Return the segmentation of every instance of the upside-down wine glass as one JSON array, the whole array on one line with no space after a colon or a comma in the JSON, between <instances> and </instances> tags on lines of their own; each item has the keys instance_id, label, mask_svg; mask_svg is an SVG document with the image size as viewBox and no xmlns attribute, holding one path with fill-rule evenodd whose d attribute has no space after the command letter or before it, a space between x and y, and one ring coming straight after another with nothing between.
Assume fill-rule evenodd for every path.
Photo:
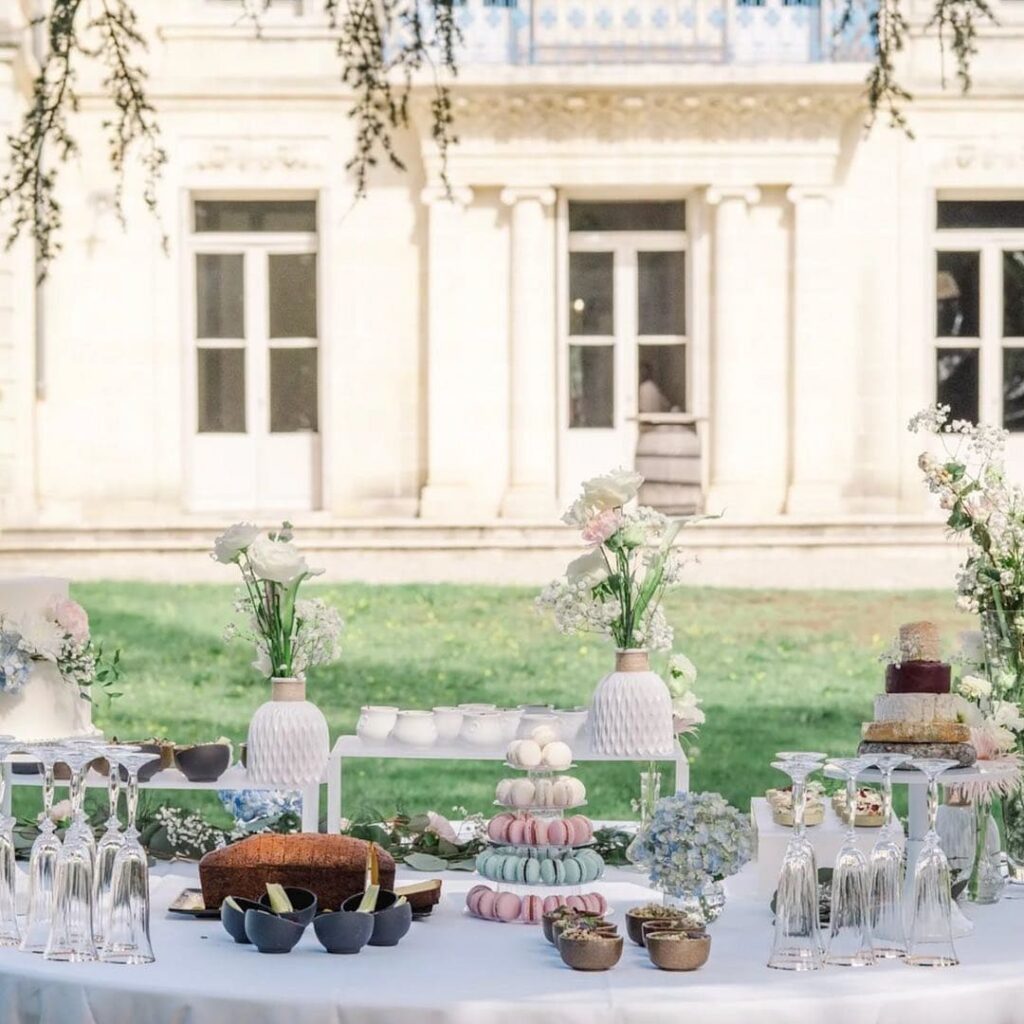
<instances>
[{"instance_id":1,"label":"upside-down wine glass","mask_svg":"<svg viewBox=\"0 0 1024 1024\"><path fill-rule=\"evenodd\" d=\"M835 859L832 883L829 938L825 958L826 965L860 967L873 965L875 961L872 944L869 901L870 871L867 857L857 846L855 826L857 801L857 776L874 763L874 756L858 757L832 760L830 764L841 772L846 782L846 831L843 843Z\"/></svg>"},{"instance_id":2,"label":"upside-down wine glass","mask_svg":"<svg viewBox=\"0 0 1024 1024\"><path fill-rule=\"evenodd\" d=\"M138 747L113 745L102 748L108 763L108 817L105 823L105 831L98 843L93 884L93 922L94 940L98 947L102 944L109 920L113 871L116 854L125 841L118 816L121 776L121 757L126 753L139 751Z\"/></svg>"},{"instance_id":3,"label":"upside-down wine glass","mask_svg":"<svg viewBox=\"0 0 1024 1024\"><path fill-rule=\"evenodd\" d=\"M96 950L93 935L93 906L94 838L84 816L83 805L86 773L91 762L103 753L100 748L83 743L69 743L62 748L59 758L71 771L70 785L72 806L72 823L67 831L57 864L55 908L53 922L44 952L45 959L60 961L87 962L96 960Z\"/></svg>"},{"instance_id":4,"label":"upside-down wine glass","mask_svg":"<svg viewBox=\"0 0 1024 1024\"><path fill-rule=\"evenodd\" d=\"M914 759L909 763L926 775L928 782L927 805L929 826L915 866L912 915L906 960L908 964L919 966L946 967L959 964L952 939L952 905L950 868L937 833L938 776L959 764L955 761L947 759Z\"/></svg>"},{"instance_id":5,"label":"upside-down wine glass","mask_svg":"<svg viewBox=\"0 0 1024 1024\"><path fill-rule=\"evenodd\" d=\"M16 910L16 879L14 835L15 817L3 812L0 816L0 947L16 947L21 943ZM21 749L21 745L8 736L0 740L0 807L4 806L8 782L6 763L11 754Z\"/></svg>"},{"instance_id":6,"label":"upside-down wine glass","mask_svg":"<svg viewBox=\"0 0 1024 1024\"><path fill-rule=\"evenodd\" d=\"M43 816L38 835L33 843L30 854L28 908L20 949L25 952L40 953L44 951L52 924L55 901L55 883L57 866L62 844L52 817L55 787L54 768L62 753L58 744L44 744L26 748L26 752L40 764L42 771Z\"/></svg>"},{"instance_id":7,"label":"upside-down wine glass","mask_svg":"<svg viewBox=\"0 0 1024 1024\"><path fill-rule=\"evenodd\" d=\"M139 833L135 825L138 800L139 770L160 756L151 752L139 751L119 755L120 764L127 771L127 825L123 844L116 854L113 869L109 916L99 957L104 963L143 964L153 962L154 958L149 935L150 902L148 862L145 851L139 842Z\"/></svg>"},{"instance_id":8,"label":"upside-down wine glass","mask_svg":"<svg viewBox=\"0 0 1024 1024\"><path fill-rule=\"evenodd\" d=\"M893 812L892 797L892 776L895 769L907 762L907 756L896 753L874 754L874 763L882 775L882 787L884 823L879 839L873 847L870 857L870 900L872 941L876 957L889 958L904 958L907 952L903 899L906 862L902 827Z\"/></svg>"},{"instance_id":9,"label":"upside-down wine glass","mask_svg":"<svg viewBox=\"0 0 1024 1024\"><path fill-rule=\"evenodd\" d=\"M772 767L787 774L792 781L793 833L787 844L780 870L776 894L775 920L773 944L767 966L774 969L800 971L819 970L822 966L817 869L813 847L806 838L804 818L807 778L822 767L818 760L791 758L773 762Z\"/></svg>"}]
</instances>

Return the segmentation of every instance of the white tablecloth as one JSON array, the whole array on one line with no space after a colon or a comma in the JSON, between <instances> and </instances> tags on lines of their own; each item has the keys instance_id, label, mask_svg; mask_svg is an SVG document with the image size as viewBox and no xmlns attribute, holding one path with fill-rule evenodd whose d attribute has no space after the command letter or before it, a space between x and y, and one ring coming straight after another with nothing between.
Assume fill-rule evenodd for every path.
<instances>
[{"instance_id":1,"label":"white tablecloth","mask_svg":"<svg viewBox=\"0 0 1024 1024\"><path fill-rule=\"evenodd\" d=\"M771 971L764 967L770 941L770 915L762 899L755 898L752 869L732 880L726 910L714 927L710 962L696 974L658 972L642 950L627 942L620 965L606 973L578 973L565 967L538 927L504 925L472 919L463 913L463 895L476 877L452 874L445 879L446 898L429 920L416 923L398 948L366 948L356 956L331 956L322 951L310 929L291 955L268 956L232 942L217 920L189 920L165 913L169 901L196 878L194 869L179 865L154 877L152 937L158 961L146 967L56 964L16 951L0 950L0 1023L5 1024L399 1024L736 1024L1010 1024L1024 1019L1024 900L968 910L977 922L974 936L959 941L961 967L937 971L889 962L867 970L830 969L810 976ZM621 870L602 883L623 931L623 912L648 895Z\"/></svg>"}]
</instances>

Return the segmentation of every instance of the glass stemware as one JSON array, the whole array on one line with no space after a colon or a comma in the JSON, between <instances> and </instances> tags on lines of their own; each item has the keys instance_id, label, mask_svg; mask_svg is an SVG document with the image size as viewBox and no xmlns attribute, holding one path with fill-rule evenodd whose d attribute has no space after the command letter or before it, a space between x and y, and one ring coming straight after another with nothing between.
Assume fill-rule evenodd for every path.
<instances>
[{"instance_id":1,"label":"glass stemware","mask_svg":"<svg viewBox=\"0 0 1024 1024\"><path fill-rule=\"evenodd\" d=\"M105 831L97 845L96 860L93 883L93 922L94 940L98 947L102 944L109 922L113 873L116 854L124 845L125 838L120 826L118 811L121 783L121 757L126 753L137 752L139 748L119 745L106 747L103 751L108 763L108 801L109 813L105 823Z\"/></svg>"},{"instance_id":2,"label":"glass stemware","mask_svg":"<svg viewBox=\"0 0 1024 1024\"><path fill-rule=\"evenodd\" d=\"M948 759L914 759L909 763L926 775L928 782L927 806L928 812L928 829L915 865L912 916L906 959L910 965L939 967L954 966L959 962L953 945L952 924L951 874L946 856L941 846L936 826L938 805L938 777L959 763Z\"/></svg>"},{"instance_id":3,"label":"glass stemware","mask_svg":"<svg viewBox=\"0 0 1024 1024\"><path fill-rule=\"evenodd\" d=\"M792 783L793 833L787 845L780 870L776 894L775 923L773 945L767 966L774 969L800 971L819 970L822 965L817 869L813 847L806 837L804 820L807 778L822 767L816 759L791 758L774 762L772 767L789 775Z\"/></svg>"},{"instance_id":4,"label":"glass stemware","mask_svg":"<svg viewBox=\"0 0 1024 1024\"><path fill-rule=\"evenodd\" d=\"M26 752L42 766L43 815L38 837L33 842L30 854L28 908L20 949L26 952L43 953L52 925L55 901L55 883L57 866L62 844L52 817L55 788L54 767L61 753L58 745L40 745L26 748Z\"/></svg>"},{"instance_id":5,"label":"glass stemware","mask_svg":"<svg viewBox=\"0 0 1024 1024\"><path fill-rule=\"evenodd\" d=\"M58 759L69 767L71 775L72 824L67 831L57 863L55 909L52 925L43 956L50 960L84 962L96 960L96 950L93 937L93 881L95 840L84 816L83 805L86 773L91 762L103 753L101 749L82 743L64 745Z\"/></svg>"},{"instance_id":6,"label":"glass stemware","mask_svg":"<svg viewBox=\"0 0 1024 1024\"><path fill-rule=\"evenodd\" d=\"M884 821L879 840L875 843L870 856L870 900L872 940L875 956L886 958L903 958L906 954L906 937L904 925L903 898L905 875L905 855L902 827L893 813L892 796L892 775L895 769L907 762L906 756L898 753L873 754L873 762L882 775L882 788Z\"/></svg>"},{"instance_id":7,"label":"glass stemware","mask_svg":"<svg viewBox=\"0 0 1024 1024\"><path fill-rule=\"evenodd\" d=\"M836 857L833 874L829 941L824 961L830 965L860 967L873 965L875 961L872 944L869 899L870 873L867 856L857 847L855 826L857 799L857 776L876 760L869 756L834 760L830 763L843 774L846 782L846 808L847 828L843 843Z\"/></svg>"},{"instance_id":8,"label":"glass stemware","mask_svg":"<svg viewBox=\"0 0 1024 1024\"><path fill-rule=\"evenodd\" d=\"M15 818L9 814L1 814L0 819L0 947L16 947L21 943L16 910L16 879L14 835ZM8 781L6 761L11 754L21 749L20 744L12 740L0 741L0 807L4 807Z\"/></svg>"},{"instance_id":9,"label":"glass stemware","mask_svg":"<svg viewBox=\"0 0 1024 1024\"><path fill-rule=\"evenodd\" d=\"M154 958L149 935L150 904L148 863L145 851L139 842L139 833L135 825L138 800L139 770L159 756L149 751L123 753L119 757L120 765L127 771L127 825L123 843L114 860L109 915L100 956L102 962L124 964L143 964L153 962Z\"/></svg>"}]
</instances>

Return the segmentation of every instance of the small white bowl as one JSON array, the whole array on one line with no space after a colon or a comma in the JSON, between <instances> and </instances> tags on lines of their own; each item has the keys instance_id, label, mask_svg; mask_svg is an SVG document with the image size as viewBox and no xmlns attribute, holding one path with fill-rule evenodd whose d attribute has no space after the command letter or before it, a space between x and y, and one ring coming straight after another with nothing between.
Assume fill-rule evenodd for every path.
<instances>
[{"instance_id":1,"label":"small white bowl","mask_svg":"<svg viewBox=\"0 0 1024 1024\"><path fill-rule=\"evenodd\" d=\"M556 709L554 713L560 724L561 736L563 741L571 744L578 735L586 723L589 713L589 708L581 706L569 709Z\"/></svg>"},{"instance_id":2,"label":"small white bowl","mask_svg":"<svg viewBox=\"0 0 1024 1024\"><path fill-rule=\"evenodd\" d=\"M460 733L464 717L464 712L456 707L441 706L433 708L433 714L439 742L451 742L457 739Z\"/></svg>"},{"instance_id":3,"label":"small white bowl","mask_svg":"<svg viewBox=\"0 0 1024 1024\"><path fill-rule=\"evenodd\" d=\"M432 711L418 710L401 710L398 714L392 737L396 741L407 745L424 747L433 745L438 740L438 732Z\"/></svg>"},{"instance_id":4,"label":"small white bowl","mask_svg":"<svg viewBox=\"0 0 1024 1024\"><path fill-rule=\"evenodd\" d=\"M500 712L502 718L503 738L506 742L510 741L516 737L518 728L523 715L522 711L518 709L505 709Z\"/></svg>"},{"instance_id":5,"label":"small white bowl","mask_svg":"<svg viewBox=\"0 0 1024 1024\"><path fill-rule=\"evenodd\" d=\"M388 739L394 729L399 711L398 707L390 706L363 706L356 728L357 736L365 742L382 742Z\"/></svg>"},{"instance_id":6,"label":"small white bowl","mask_svg":"<svg viewBox=\"0 0 1024 1024\"><path fill-rule=\"evenodd\" d=\"M534 730L540 726L549 726L560 740L562 738L561 723L554 713L547 712L523 712L519 721L516 737L525 739L531 738Z\"/></svg>"}]
</instances>

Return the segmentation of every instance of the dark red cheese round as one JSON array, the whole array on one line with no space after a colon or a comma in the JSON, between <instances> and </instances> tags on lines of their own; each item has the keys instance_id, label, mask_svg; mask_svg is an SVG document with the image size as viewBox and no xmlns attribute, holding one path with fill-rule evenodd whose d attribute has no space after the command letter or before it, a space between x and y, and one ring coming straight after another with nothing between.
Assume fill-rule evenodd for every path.
<instances>
[{"instance_id":1,"label":"dark red cheese round","mask_svg":"<svg viewBox=\"0 0 1024 1024\"><path fill-rule=\"evenodd\" d=\"M951 685L951 668L949 664L935 661L907 661L899 665L891 664L886 667L885 689L887 693L949 693Z\"/></svg>"}]
</instances>

